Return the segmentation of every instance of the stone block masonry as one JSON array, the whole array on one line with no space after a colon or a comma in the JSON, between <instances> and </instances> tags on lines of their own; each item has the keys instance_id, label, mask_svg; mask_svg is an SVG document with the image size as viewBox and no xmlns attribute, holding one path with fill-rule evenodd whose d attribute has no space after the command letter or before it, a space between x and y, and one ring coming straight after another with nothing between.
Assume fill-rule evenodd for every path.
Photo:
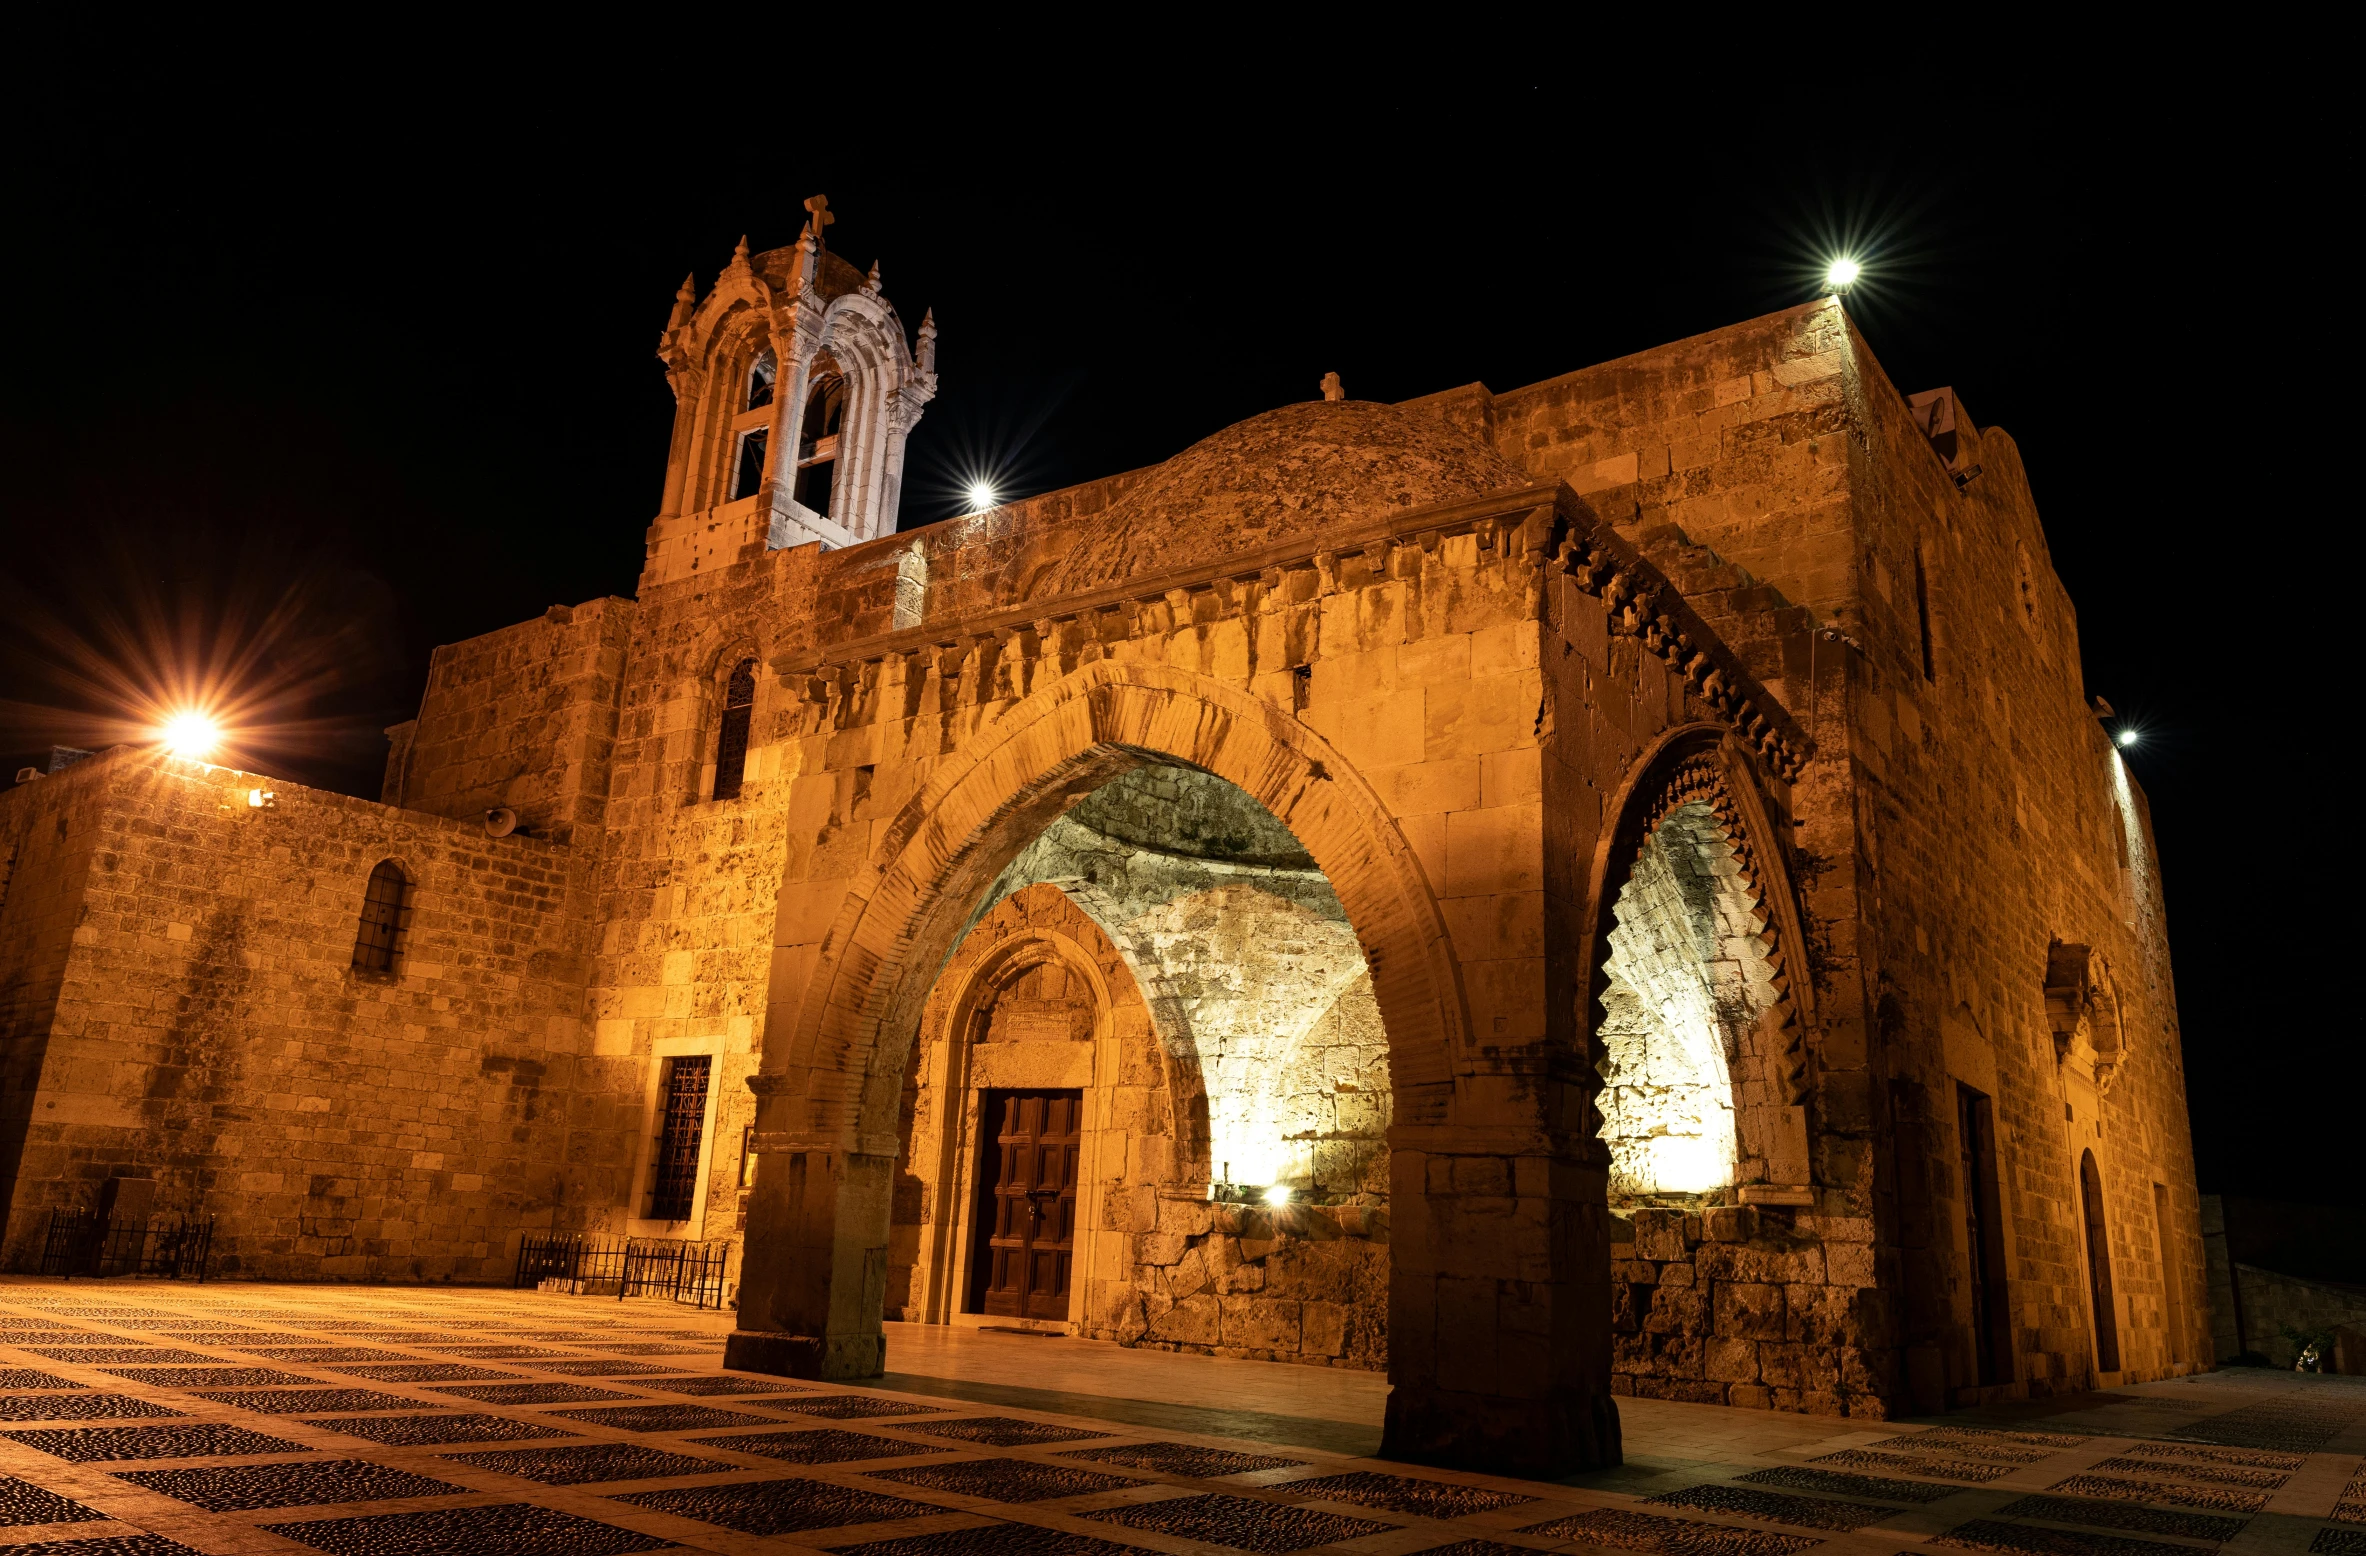
<instances>
[{"instance_id":1,"label":"stone block masonry","mask_svg":"<svg viewBox=\"0 0 2366 1556\"><path fill-rule=\"evenodd\" d=\"M27 975L12 979L0 1111L12 1184L5 1261L18 1270L37 1260L49 1210L92 1206L100 1181L118 1176L155 1179L157 1212L214 1216L221 1274L478 1281L505 1275L516 1231L571 1204L567 1140L591 1148L598 1126L578 1116L585 914L565 845L347 798L157 754L118 748L28 789L7 815L18 870L0 919L0 958ZM408 877L407 917L390 974L358 971L352 961L367 879L387 859Z\"/></svg>"}]
</instances>

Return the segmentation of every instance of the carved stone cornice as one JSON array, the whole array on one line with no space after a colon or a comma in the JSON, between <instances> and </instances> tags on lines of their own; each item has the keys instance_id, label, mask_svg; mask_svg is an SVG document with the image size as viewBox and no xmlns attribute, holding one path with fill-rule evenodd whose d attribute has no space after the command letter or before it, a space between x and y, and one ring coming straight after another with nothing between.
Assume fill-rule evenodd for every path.
<instances>
[{"instance_id":1,"label":"carved stone cornice","mask_svg":"<svg viewBox=\"0 0 2366 1556\"><path fill-rule=\"evenodd\" d=\"M843 722L877 699L856 694L879 685L891 661L933 670L949 681L961 677L963 702L985 699L1000 659L1056 652L1076 638L1089 648L1105 642L1110 625L1124 638L1148 631L1145 617L1204 621L1194 602L1209 598L1218 617L1254 612L1266 594L1284 591L1284 575L1305 575L1305 599L1341 592L1341 562L1355 556L1386 558L1403 546L1434 555L1445 539L1472 534L1485 551L1565 574L1579 591L1605 602L1611 635L1628 637L1684 680L1688 689L1781 777L1795 779L1814 749L1808 736L1662 575L1566 486L1542 484L1330 527L1220 559L1156 570L1117 584L784 654L770 662L784 686Z\"/></svg>"}]
</instances>

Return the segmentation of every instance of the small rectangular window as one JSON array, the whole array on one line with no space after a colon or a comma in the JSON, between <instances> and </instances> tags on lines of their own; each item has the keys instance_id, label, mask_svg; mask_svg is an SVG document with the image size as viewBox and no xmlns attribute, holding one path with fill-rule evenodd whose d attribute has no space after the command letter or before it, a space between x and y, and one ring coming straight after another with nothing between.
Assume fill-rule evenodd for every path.
<instances>
[{"instance_id":1,"label":"small rectangular window","mask_svg":"<svg viewBox=\"0 0 2366 1556\"><path fill-rule=\"evenodd\" d=\"M687 1221L695 1203L711 1061L709 1056L682 1056L666 1060L660 1091L660 1127L654 1155L650 1218L667 1221Z\"/></svg>"},{"instance_id":2,"label":"small rectangular window","mask_svg":"<svg viewBox=\"0 0 2366 1556\"><path fill-rule=\"evenodd\" d=\"M793 498L808 509L827 517L830 510L835 467L835 458L826 458L798 467Z\"/></svg>"},{"instance_id":3,"label":"small rectangular window","mask_svg":"<svg viewBox=\"0 0 2366 1556\"><path fill-rule=\"evenodd\" d=\"M752 1124L744 1127L738 1185L743 1190L752 1189L755 1179L757 1155L753 1148L755 1130Z\"/></svg>"},{"instance_id":4,"label":"small rectangular window","mask_svg":"<svg viewBox=\"0 0 2366 1556\"><path fill-rule=\"evenodd\" d=\"M733 492L733 500L756 496L761 488L764 472L768 430L758 429L745 433L740 440L738 467Z\"/></svg>"}]
</instances>

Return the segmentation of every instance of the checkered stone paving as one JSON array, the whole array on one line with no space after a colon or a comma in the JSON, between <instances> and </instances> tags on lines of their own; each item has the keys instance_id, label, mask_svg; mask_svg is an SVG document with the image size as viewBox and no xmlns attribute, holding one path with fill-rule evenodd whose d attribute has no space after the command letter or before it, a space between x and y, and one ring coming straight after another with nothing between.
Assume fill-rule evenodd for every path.
<instances>
[{"instance_id":1,"label":"checkered stone paving","mask_svg":"<svg viewBox=\"0 0 2366 1556\"><path fill-rule=\"evenodd\" d=\"M710 1344L648 1343L626 1343L606 1344L603 1348L613 1353L625 1355L682 1355L703 1354L721 1351L724 1347L719 1341Z\"/></svg>"},{"instance_id":2,"label":"checkered stone paving","mask_svg":"<svg viewBox=\"0 0 2366 1556\"><path fill-rule=\"evenodd\" d=\"M270 1368L226 1366L206 1367L109 1367L100 1369L118 1377L151 1386L182 1389L301 1386L322 1381L311 1377Z\"/></svg>"},{"instance_id":3,"label":"checkered stone paving","mask_svg":"<svg viewBox=\"0 0 2366 1556\"><path fill-rule=\"evenodd\" d=\"M690 1443L791 1463L815 1465L948 1453L956 1451L945 1447L913 1443L831 1428L818 1428L805 1430L691 1438Z\"/></svg>"},{"instance_id":4,"label":"checkered stone paving","mask_svg":"<svg viewBox=\"0 0 2366 1556\"><path fill-rule=\"evenodd\" d=\"M2305 1468L2308 1459L2303 1454L2202 1446L2177 1442L2139 1441L2125 1452L2151 1459L2167 1459L2292 1472Z\"/></svg>"},{"instance_id":5,"label":"checkered stone paving","mask_svg":"<svg viewBox=\"0 0 2366 1556\"><path fill-rule=\"evenodd\" d=\"M1064 1451L1060 1456L1198 1478L1212 1478L1264 1470L1303 1467L1307 1461L1178 1443L1154 1441L1113 1447Z\"/></svg>"},{"instance_id":6,"label":"checkered stone paving","mask_svg":"<svg viewBox=\"0 0 2366 1556\"><path fill-rule=\"evenodd\" d=\"M2366 1530L2349 1529L2334 1525L2329 1525L2321 1529L2309 1547L2310 1556L2366 1556Z\"/></svg>"},{"instance_id":7,"label":"checkered stone paving","mask_svg":"<svg viewBox=\"0 0 2366 1556\"><path fill-rule=\"evenodd\" d=\"M42 1346L24 1347L31 1353L49 1360L84 1365L138 1362L155 1365L216 1363L220 1358L196 1352L165 1347L114 1345L110 1346Z\"/></svg>"},{"instance_id":8,"label":"checkered stone paving","mask_svg":"<svg viewBox=\"0 0 2366 1556\"><path fill-rule=\"evenodd\" d=\"M564 1376L591 1377L626 1377L673 1376L681 1369L641 1361L561 1359L538 1364L537 1371Z\"/></svg>"},{"instance_id":9,"label":"checkered stone paving","mask_svg":"<svg viewBox=\"0 0 2366 1556\"><path fill-rule=\"evenodd\" d=\"M2192 1556L2193 1547L2076 1530L2059 1530L1992 1519L1975 1519L1923 1543L1936 1546L2001 1552L2011 1556Z\"/></svg>"},{"instance_id":10,"label":"checkered stone paving","mask_svg":"<svg viewBox=\"0 0 2366 1556\"><path fill-rule=\"evenodd\" d=\"M243 1347L247 1354L260 1356L272 1361L295 1364L318 1365L351 1362L387 1362L395 1359L399 1353L370 1347L296 1345Z\"/></svg>"},{"instance_id":11,"label":"checkered stone paving","mask_svg":"<svg viewBox=\"0 0 2366 1556\"><path fill-rule=\"evenodd\" d=\"M314 1451L307 1445L222 1423L198 1421L166 1426L88 1428L48 1430L9 1429L0 1435L39 1451L77 1464L130 1460L300 1453Z\"/></svg>"},{"instance_id":12,"label":"checkered stone paving","mask_svg":"<svg viewBox=\"0 0 2366 1556\"><path fill-rule=\"evenodd\" d=\"M164 1418L183 1417L185 1412L127 1395L85 1392L0 1397L0 1421L25 1421Z\"/></svg>"},{"instance_id":13,"label":"checkered stone paving","mask_svg":"<svg viewBox=\"0 0 2366 1556\"><path fill-rule=\"evenodd\" d=\"M0 1526L19 1526L98 1521L106 1521L112 1516L63 1497L30 1482L10 1476L0 1476Z\"/></svg>"},{"instance_id":14,"label":"checkered stone paving","mask_svg":"<svg viewBox=\"0 0 2366 1556\"><path fill-rule=\"evenodd\" d=\"M774 1418L694 1404L650 1404L646 1405L555 1411L557 1417L609 1429L636 1432L671 1432L779 1424Z\"/></svg>"},{"instance_id":15,"label":"checkered stone paving","mask_svg":"<svg viewBox=\"0 0 2366 1556\"><path fill-rule=\"evenodd\" d=\"M1699 1485L1645 1499L1648 1504L1688 1508L1704 1512L1734 1514L1783 1524L1847 1532L1878 1522L1892 1515L1892 1510L1867 1505L1731 1485Z\"/></svg>"},{"instance_id":16,"label":"checkered stone paving","mask_svg":"<svg viewBox=\"0 0 2366 1556\"><path fill-rule=\"evenodd\" d=\"M438 1344L419 1346L442 1355L481 1360L518 1360L536 1358L561 1358L569 1356L568 1352L533 1345L485 1344Z\"/></svg>"},{"instance_id":17,"label":"checkered stone paving","mask_svg":"<svg viewBox=\"0 0 2366 1556\"><path fill-rule=\"evenodd\" d=\"M1817 1457L1813 1463L1851 1469L1897 1472L1981 1484L1993 1481L2013 1472L2014 1465L1981 1461L1871 1452L1863 1449L1847 1449Z\"/></svg>"},{"instance_id":18,"label":"checkered stone paving","mask_svg":"<svg viewBox=\"0 0 2366 1556\"><path fill-rule=\"evenodd\" d=\"M198 1397L255 1413L281 1415L388 1410L416 1408L418 1401L374 1390L345 1388L321 1388L317 1389L295 1389L195 1391Z\"/></svg>"},{"instance_id":19,"label":"checkered stone paving","mask_svg":"<svg viewBox=\"0 0 2366 1556\"><path fill-rule=\"evenodd\" d=\"M387 1446L413 1446L545 1439L572 1435L558 1428L478 1413L312 1419L305 1423L308 1427L366 1439Z\"/></svg>"},{"instance_id":20,"label":"checkered stone paving","mask_svg":"<svg viewBox=\"0 0 2366 1556\"><path fill-rule=\"evenodd\" d=\"M2264 1509L2269 1499L2268 1493L2085 1473L2074 1475L2053 1484L2050 1490L2076 1496L2136 1502L2151 1502L2251 1515Z\"/></svg>"},{"instance_id":21,"label":"checkered stone paving","mask_svg":"<svg viewBox=\"0 0 2366 1556\"><path fill-rule=\"evenodd\" d=\"M29 1368L0 1367L0 1390L81 1389L88 1386L64 1377Z\"/></svg>"},{"instance_id":22,"label":"checkered stone paving","mask_svg":"<svg viewBox=\"0 0 2366 1556\"><path fill-rule=\"evenodd\" d=\"M2349 1522L2366 1523L2366 1466L2362 1466L2345 1485L2330 1515L2337 1520Z\"/></svg>"},{"instance_id":23,"label":"checkered stone paving","mask_svg":"<svg viewBox=\"0 0 2366 1556\"><path fill-rule=\"evenodd\" d=\"M784 1400L774 1402L771 1408L791 1410L804 1414L837 1419L877 1418L937 1414L950 1407L939 1405L926 1405L859 1395L808 1395L792 1401Z\"/></svg>"},{"instance_id":24,"label":"checkered stone paving","mask_svg":"<svg viewBox=\"0 0 2366 1556\"><path fill-rule=\"evenodd\" d=\"M816 1480L786 1479L708 1487L673 1489L624 1494L614 1500L761 1536L937 1516L947 1511L942 1507Z\"/></svg>"},{"instance_id":25,"label":"checkered stone paving","mask_svg":"<svg viewBox=\"0 0 2366 1556\"><path fill-rule=\"evenodd\" d=\"M2159 1462L2130 1455L2117 1455L2092 1465L2090 1470L2108 1473L2132 1473L2139 1476L2172 1476L2182 1479L2264 1491L2278 1490L2291 1477L2289 1472L2232 1465L2177 1462Z\"/></svg>"},{"instance_id":26,"label":"checkered stone paving","mask_svg":"<svg viewBox=\"0 0 2366 1556\"><path fill-rule=\"evenodd\" d=\"M1885 1439L1866 1445L1869 1451L1940 1457L1964 1457L2014 1465L2037 1464L2065 1447L2078 1446L2078 1439L2067 1440L2058 1446L2047 1446L2012 1440L2005 1434L1955 1430L1941 1430Z\"/></svg>"},{"instance_id":27,"label":"checkered stone paving","mask_svg":"<svg viewBox=\"0 0 2366 1556\"><path fill-rule=\"evenodd\" d=\"M1792 1490L1923 1504L1959 1494L1956 1487L1817 1469L1793 1464L1754 1471L1737 1478L1748 1484L1780 1486Z\"/></svg>"},{"instance_id":28,"label":"checkered stone paving","mask_svg":"<svg viewBox=\"0 0 2366 1556\"><path fill-rule=\"evenodd\" d=\"M114 1477L210 1511L227 1512L466 1494L469 1488L363 1460L351 1459L189 1469L111 1472Z\"/></svg>"},{"instance_id":29,"label":"checkered stone paving","mask_svg":"<svg viewBox=\"0 0 2366 1556\"><path fill-rule=\"evenodd\" d=\"M738 1471L738 1466L629 1443L594 1443L551 1448L460 1453L441 1455L455 1462L552 1485L564 1485L656 1479Z\"/></svg>"},{"instance_id":30,"label":"checkered stone paving","mask_svg":"<svg viewBox=\"0 0 2366 1556\"><path fill-rule=\"evenodd\" d=\"M671 1393L703 1397L737 1395L793 1395L806 1392L795 1385L772 1379L729 1376L679 1376L649 1386Z\"/></svg>"},{"instance_id":31,"label":"checkered stone paving","mask_svg":"<svg viewBox=\"0 0 2366 1556\"><path fill-rule=\"evenodd\" d=\"M1536 1556L1534 1547L1515 1546L1482 1538L1471 1538L1442 1546L1422 1548L1418 1556Z\"/></svg>"},{"instance_id":32,"label":"checkered stone paving","mask_svg":"<svg viewBox=\"0 0 2366 1556\"><path fill-rule=\"evenodd\" d=\"M1520 1528L1521 1534L1558 1536L1590 1544L1661 1553L1665 1556L1785 1556L1821 1542L1815 1538L1662 1517L1615 1508L1603 1508Z\"/></svg>"},{"instance_id":33,"label":"checkered stone paving","mask_svg":"<svg viewBox=\"0 0 2366 1556\"><path fill-rule=\"evenodd\" d=\"M7 1546L8 1556L204 1556L193 1548L159 1535L142 1534L130 1536L110 1536Z\"/></svg>"},{"instance_id":34,"label":"checkered stone paving","mask_svg":"<svg viewBox=\"0 0 2366 1556\"><path fill-rule=\"evenodd\" d=\"M1205 1494L1084 1512L1079 1517L1178 1538L1193 1539L1259 1553L1283 1553L1383 1532L1397 1526L1311 1508L1297 1507L1222 1494Z\"/></svg>"},{"instance_id":35,"label":"checkered stone paving","mask_svg":"<svg viewBox=\"0 0 2366 1556\"><path fill-rule=\"evenodd\" d=\"M530 1504L499 1505L262 1525L266 1531L336 1556L453 1556L457 1553L497 1553L501 1556L620 1556L668 1547L667 1540Z\"/></svg>"},{"instance_id":36,"label":"checkered stone paving","mask_svg":"<svg viewBox=\"0 0 2366 1556\"><path fill-rule=\"evenodd\" d=\"M437 1383L520 1379L517 1372L449 1362L407 1362L385 1364L344 1366L337 1369L342 1373L388 1383Z\"/></svg>"},{"instance_id":37,"label":"checkered stone paving","mask_svg":"<svg viewBox=\"0 0 2366 1556\"><path fill-rule=\"evenodd\" d=\"M2194 1539L2223 1543L2242 1531L2249 1521L2244 1518L2215 1516L2201 1513L2173 1512L2117 1502L2102 1502L2047 1495L2033 1495L2019 1499L1994 1511L1997 1518L2021 1518Z\"/></svg>"},{"instance_id":38,"label":"checkered stone paving","mask_svg":"<svg viewBox=\"0 0 2366 1556\"><path fill-rule=\"evenodd\" d=\"M435 1387L433 1391L494 1405L546 1405L632 1399L635 1395L577 1384L521 1382L517 1383Z\"/></svg>"},{"instance_id":39,"label":"checkered stone paving","mask_svg":"<svg viewBox=\"0 0 2366 1556\"><path fill-rule=\"evenodd\" d=\"M1143 1556L1142 1548L1114 1543L1074 1533L1025 1524L999 1523L979 1527L832 1547L836 1556Z\"/></svg>"},{"instance_id":40,"label":"checkered stone paving","mask_svg":"<svg viewBox=\"0 0 2366 1556\"><path fill-rule=\"evenodd\" d=\"M2224 1446L2300 1452L2319 1451L2352 1420L2357 1412L2338 1408L2277 1404L2250 1406L2180 1427L2175 1435L2181 1439Z\"/></svg>"},{"instance_id":41,"label":"checkered stone paving","mask_svg":"<svg viewBox=\"0 0 2366 1556\"><path fill-rule=\"evenodd\" d=\"M997 1447L1008 1447L1085 1440L1117 1434L1107 1429L1090 1429L1001 1417L979 1417L954 1420L918 1422L912 1428L932 1435L957 1439ZM801 1405L784 1401L773 1406L782 1409L802 1409Z\"/></svg>"},{"instance_id":42,"label":"checkered stone paving","mask_svg":"<svg viewBox=\"0 0 2366 1556\"><path fill-rule=\"evenodd\" d=\"M984 1459L867 1472L876 1478L926 1489L1015 1504L1119 1490L1144 1483L1137 1479L1073 1467L1010 1459Z\"/></svg>"},{"instance_id":43,"label":"checkered stone paving","mask_svg":"<svg viewBox=\"0 0 2366 1556\"><path fill-rule=\"evenodd\" d=\"M1269 1489L1295 1497L1354 1504L1435 1519L1447 1519L1525 1505L1537 1500L1531 1496L1445 1482L1364 1471L1272 1484Z\"/></svg>"}]
</instances>

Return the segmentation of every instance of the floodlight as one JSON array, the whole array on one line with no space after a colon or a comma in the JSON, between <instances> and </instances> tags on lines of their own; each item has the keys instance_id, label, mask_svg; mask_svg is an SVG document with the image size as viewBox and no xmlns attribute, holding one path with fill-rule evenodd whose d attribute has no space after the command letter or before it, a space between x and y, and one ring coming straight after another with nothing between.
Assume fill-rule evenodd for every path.
<instances>
[{"instance_id":1,"label":"floodlight","mask_svg":"<svg viewBox=\"0 0 2366 1556\"><path fill-rule=\"evenodd\" d=\"M200 712L186 711L169 716L161 730L163 743L173 755L200 760L213 753L220 740L220 729L211 718Z\"/></svg>"},{"instance_id":2,"label":"floodlight","mask_svg":"<svg viewBox=\"0 0 2366 1556\"><path fill-rule=\"evenodd\" d=\"M970 484L965 493L971 512L987 512L998 506L1000 501L998 492L988 483L981 481Z\"/></svg>"},{"instance_id":3,"label":"floodlight","mask_svg":"<svg viewBox=\"0 0 2366 1556\"><path fill-rule=\"evenodd\" d=\"M1840 256L1831 261L1825 274L1825 282L1831 293L1846 295L1863 273L1859 262L1852 257Z\"/></svg>"}]
</instances>

